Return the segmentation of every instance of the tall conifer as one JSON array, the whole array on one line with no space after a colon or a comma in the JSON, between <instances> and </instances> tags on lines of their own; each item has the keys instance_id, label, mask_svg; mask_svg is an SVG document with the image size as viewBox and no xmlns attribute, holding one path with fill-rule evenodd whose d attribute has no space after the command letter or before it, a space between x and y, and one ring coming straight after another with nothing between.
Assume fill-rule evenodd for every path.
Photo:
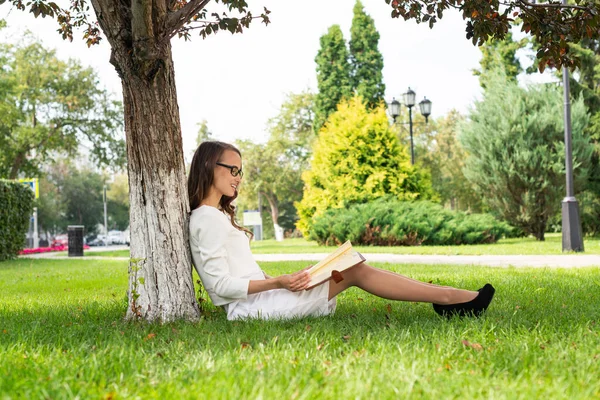
<instances>
[{"instance_id":1,"label":"tall conifer","mask_svg":"<svg viewBox=\"0 0 600 400\"><path fill-rule=\"evenodd\" d=\"M368 108L372 109L384 102L385 88L382 71L383 67L383 58L378 49L378 43L380 36L375 27L374 20L364 11L362 3L358 0L354 7L354 15L351 27L351 39L349 43L350 53L351 77L352 87L356 93L363 98Z\"/></svg>"},{"instance_id":2,"label":"tall conifer","mask_svg":"<svg viewBox=\"0 0 600 400\"><path fill-rule=\"evenodd\" d=\"M348 98L351 93L350 70L348 59L348 50L341 30L339 25L333 25L329 29L327 34L323 35L320 39L320 48L315 60L317 64L317 73L318 93L315 100L315 121L314 126L316 133L323 126L329 115L335 111L338 103L344 98Z\"/></svg>"}]
</instances>

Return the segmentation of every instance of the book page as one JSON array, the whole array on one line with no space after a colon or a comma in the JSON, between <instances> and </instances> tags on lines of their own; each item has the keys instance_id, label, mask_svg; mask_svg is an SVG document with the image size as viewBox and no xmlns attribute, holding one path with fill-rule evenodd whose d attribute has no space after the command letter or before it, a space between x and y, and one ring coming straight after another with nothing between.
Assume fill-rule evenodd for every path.
<instances>
[{"instance_id":1,"label":"book page","mask_svg":"<svg viewBox=\"0 0 600 400\"><path fill-rule=\"evenodd\" d=\"M307 270L311 276L311 281L308 287L312 287L330 278L333 270L341 272L360 263L365 261L365 258L359 253L353 250L351 243L348 241L341 246L323 260L309 269Z\"/></svg>"}]
</instances>

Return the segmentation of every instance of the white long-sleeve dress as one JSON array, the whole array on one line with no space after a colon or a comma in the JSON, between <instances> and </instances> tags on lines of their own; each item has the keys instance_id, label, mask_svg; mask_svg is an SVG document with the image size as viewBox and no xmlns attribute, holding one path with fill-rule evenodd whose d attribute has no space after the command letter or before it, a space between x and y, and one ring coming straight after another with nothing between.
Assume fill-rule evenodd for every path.
<instances>
[{"instance_id":1,"label":"white long-sleeve dress","mask_svg":"<svg viewBox=\"0 0 600 400\"><path fill-rule=\"evenodd\" d=\"M291 292L285 289L276 289L248 295L249 280L265 280L265 275L252 256L247 235L233 226L228 216L220 210L214 207L203 205L192 211L189 224L190 246L195 268L210 298L215 305L224 307L229 320L252 318L272 319L271 318L287 319L296 317L329 315L335 311L336 305L335 298L328 300L328 284L323 284L307 291Z\"/></svg>"}]
</instances>

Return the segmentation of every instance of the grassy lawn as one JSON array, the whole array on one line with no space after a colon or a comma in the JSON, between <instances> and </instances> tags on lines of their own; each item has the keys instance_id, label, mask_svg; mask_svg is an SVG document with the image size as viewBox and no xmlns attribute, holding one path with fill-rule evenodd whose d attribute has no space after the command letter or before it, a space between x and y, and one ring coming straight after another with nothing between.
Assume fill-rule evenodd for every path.
<instances>
[{"instance_id":1,"label":"grassy lawn","mask_svg":"<svg viewBox=\"0 0 600 400\"><path fill-rule=\"evenodd\" d=\"M555 255L562 254L562 237L560 233L546 234L546 240L542 242L537 241L534 237L524 238L502 239L495 244L453 246L419 246L407 247L355 246L357 250L363 253L421 254L440 255ZM251 245L254 254L287 253L327 253L333 251L335 247L320 246L315 242L302 239L287 239L282 242L276 242L275 240L253 241ZM600 254L600 237L585 237L584 242L585 252L575 254ZM85 256L129 257L129 250L101 252L91 250L85 252Z\"/></svg>"},{"instance_id":2,"label":"grassy lawn","mask_svg":"<svg viewBox=\"0 0 600 400\"><path fill-rule=\"evenodd\" d=\"M282 322L227 322L224 313L211 307L201 323L176 323L164 325L124 322L127 264L122 260L22 260L0 263L0 398L95 398L178 398L200 399L274 398L281 399L348 398L514 398L590 399L600 397L600 268L568 269L528 269L384 264L379 266L422 280L475 289L490 281L497 287L497 295L488 313L481 319L455 319L448 321L437 316L428 304L388 302L354 289L340 295L335 316ZM295 271L305 263L261 263L265 270L273 274Z\"/></svg>"}]
</instances>

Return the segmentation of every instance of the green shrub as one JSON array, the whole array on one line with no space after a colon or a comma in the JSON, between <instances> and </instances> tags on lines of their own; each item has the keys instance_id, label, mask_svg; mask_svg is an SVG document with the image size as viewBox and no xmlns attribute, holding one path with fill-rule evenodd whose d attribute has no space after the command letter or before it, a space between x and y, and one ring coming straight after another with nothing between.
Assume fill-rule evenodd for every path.
<instances>
[{"instance_id":1,"label":"green shrub","mask_svg":"<svg viewBox=\"0 0 600 400\"><path fill-rule=\"evenodd\" d=\"M513 236L519 233L506 223L496 220L493 216L486 214L471 214L448 210L437 204L427 201L404 202L388 197L368 203L354 205L347 209L330 209L321 216L316 218L311 233L311 239L327 245L338 245L349 239L355 244L385 246L450 245L493 243L504 236Z\"/></svg>"},{"instance_id":2,"label":"green shrub","mask_svg":"<svg viewBox=\"0 0 600 400\"><path fill-rule=\"evenodd\" d=\"M28 222L33 209L33 194L31 190L21 183L0 180L0 220L0 261L14 258L23 247L26 233L28 229Z\"/></svg>"},{"instance_id":3,"label":"green shrub","mask_svg":"<svg viewBox=\"0 0 600 400\"><path fill-rule=\"evenodd\" d=\"M437 197L433 190L429 173L417 166L411 165L408 151L401 143L396 133L390 126L384 105L369 111L360 96L340 103L336 112L331 115L313 143L310 169L303 173L304 188L302 200L296 204L299 220L296 227L310 238L313 220L331 208L343 208L348 205L366 203L390 195L402 200L430 200Z\"/></svg>"}]
</instances>

